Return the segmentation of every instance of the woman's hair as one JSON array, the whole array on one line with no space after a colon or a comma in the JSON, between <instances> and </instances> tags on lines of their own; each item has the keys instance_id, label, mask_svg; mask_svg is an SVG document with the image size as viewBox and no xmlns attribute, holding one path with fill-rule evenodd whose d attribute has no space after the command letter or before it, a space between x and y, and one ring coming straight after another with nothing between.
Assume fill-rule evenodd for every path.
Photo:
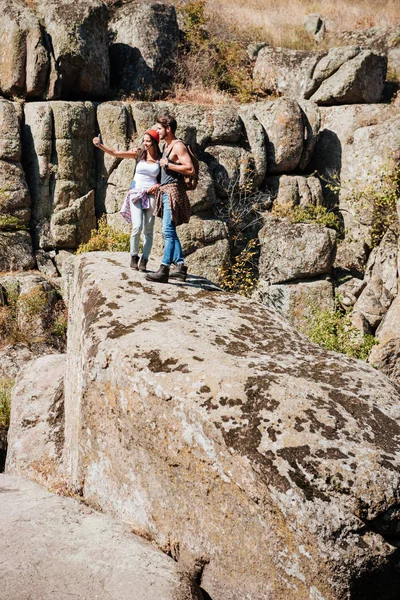
<instances>
[{"instance_id":1,"label":"woman's hair","mask_svg":"<svg viewBox=\"0 0 400 600\"><path fill-rule=\"evenodd\" d=\"M176 120L174 116L169 114L161 114L157 116L157 121L163 128L170 127L173 134L175 134L177 128L177 124Z\"/></svg>"},{"instance_id":2,"label":"woman's hair","mask_svg":"<svg viewBox=\"0 0 400 600\"><path fill-rule=\"evenodd\" d=\"M152 146L155 150L156 160L160 160L160 159L162 155L159 146L154 138L149 134L146 134L150 136ZM138 153L136 161L138 162L142 160L147 160L147 150L143 148L141 148Z\"/></svg>"}]
</instances>

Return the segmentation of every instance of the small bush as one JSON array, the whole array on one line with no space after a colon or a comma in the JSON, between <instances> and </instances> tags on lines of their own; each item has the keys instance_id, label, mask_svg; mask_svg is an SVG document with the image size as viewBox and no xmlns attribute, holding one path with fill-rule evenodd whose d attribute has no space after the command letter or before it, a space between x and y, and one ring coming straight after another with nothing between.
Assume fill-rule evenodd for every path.
<instances>
[{"instance_id":1,"label":"small bush","mask_svg":"<svg viewBox=\"0 0 400 600\"><path fill-rule=\"evenodd\" d=\"M272 212L275 216L282 218L289 218L290 221L294 223L315 223L322 226L332 228L339 232L341 232L340 220L336 213L332 210L322 206L307 205L303 206L295 206L288 204L274 204Z\"/></svg>"},{"instance_id":2,"label":"small bush","mask_svg":"<svg viewBox=\"0 0 400 600\"><path fill-rule=\"evenodd\" d=\"M10 405L11 395L14 384L14 379L8 378L0 378L0 427L8 429L10 421Z\"/></svg>"},{"instance_id":3,"label":"small bush","mask_svg":"<svg viewBox=\"0 0 400 600\"><path fill-rule=\"evenodd\" d=\"M55 308L55 316L52 329L52 334L56 337L66 341L66 337L68 324L68 312L66 307L62 299L56 303Z\"/></svg>"},{"instance_id":4,"label":"small bush","mask_svg":"<svg viewBox=\"0 0 400 600\"><path fill-rule=\"evenodd\" d=\"M360 360L367 360L367 359L372 348L377 342L373 335L368 334L362 335L351 323L351 311L346 312L339 308L332 310L324 310L313 308L309 322L304 331L310 340L329 350L335 351Z\"/></svg>"},{"instance_id":5,"label":"small bush","mask_svg":"<svg viewBox=\"0 0 400 600\"><path fill-rule=\"evenodd\" d=\"M104 251L129 251L130 247L130 235L117 230L108 225L104 215L98 222L98 229L91 230L91 235L89 241L85 244L81 244L77 250L77 254L85 252Z\"/></svg>"},{"instance_id":6,"label":"small bush","mask_svg":"<svg viewBox=\"0 0 400 600\"><path fill-rule=\"evenodd\" d=\"M257 269L254 258L258 253L259 240L254 238L248 242L246 246L237 256L233 258L231 266L227 269L220 269L220 285L224 290L242 295L246 297L250 297L256 288L257 282Z\"/></svg>"}]
</instances>

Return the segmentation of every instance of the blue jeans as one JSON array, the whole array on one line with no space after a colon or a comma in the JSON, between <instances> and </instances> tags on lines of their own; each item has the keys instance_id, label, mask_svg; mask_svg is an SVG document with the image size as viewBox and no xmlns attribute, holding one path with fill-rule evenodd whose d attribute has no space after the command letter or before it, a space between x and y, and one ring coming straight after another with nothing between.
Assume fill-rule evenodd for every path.
<instances>
[{"instance_id":1,"label":"blue jeans","mask_svg":"<svg viewBox=\"0 0 400 600\"><path fill-rule=\"evenodd\" d=\"M162 261L163 265L169 266L174 262L175 264L184 263L184 259L181 245L176 231L176 227L172 221L170 208L168 201L168 197L165 193L162 195L163 205L163 209L162 232L164 240L164 253Z\"/></svg>"}]
</instances>

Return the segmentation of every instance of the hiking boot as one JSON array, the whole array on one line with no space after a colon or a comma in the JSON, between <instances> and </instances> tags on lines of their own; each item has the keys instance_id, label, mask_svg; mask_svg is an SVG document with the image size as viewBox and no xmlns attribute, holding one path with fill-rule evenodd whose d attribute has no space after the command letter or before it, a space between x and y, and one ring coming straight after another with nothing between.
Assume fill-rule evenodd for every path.
<instances>
[{"instance_id":1,"label":"hiking boot","mask_svg":"<svg viewBox=\"0 0 400 600\"><path fill-rule=\"evenodd\" d=\"M179 281L184 281L186 280L187 270L188 270L187 266L182 263L180 263L175 266L174 270L170 272L169 278L172 279L181 280Z\"/></svg>"},{"instance_id":2,"label":"hiking boot","mask_svg":"<svg viewBox=\"0 0 400 600\"><path fill-rule=\"evenodd\" d=\"M138 267L140 272L146 272L147 270L147 266L148 260L143 258L143 255L140 259Z\"/></svg>"},{"instance_id":3,"label":"hiking boot","mask_svg":"<svg viewBox=\"0 0 400 600\"><path fill-rule=\"evenodd\" d=\"M161 264L157 272L151 274L147 274L145 277L146 280L150 281L163 283L167 283L169 278L169 270L170 270L168 266Z\"/></svg>"},{"instance_id":4,"label":"hiking boot","mask_svg":"<svg viewBox=\"0 0 400 600\"><path fill-rule=\"evenodd\" d=\"M130 269L131 268L135 270L138 270L139 256L137 255L131 255L130 265Z\"/></svg>"}]
</instances>

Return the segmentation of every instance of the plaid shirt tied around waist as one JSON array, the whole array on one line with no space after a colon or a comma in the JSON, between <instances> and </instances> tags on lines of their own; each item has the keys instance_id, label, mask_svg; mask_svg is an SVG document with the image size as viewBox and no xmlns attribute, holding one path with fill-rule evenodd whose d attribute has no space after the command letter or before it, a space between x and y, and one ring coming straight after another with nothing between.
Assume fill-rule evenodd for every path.
<instances>
[{"instance_id":1,"label":"plaid shirt tied around waist","mask_svg":"<svg viewBox=\"0 0 400 600\"><path fill-rule=\"evenodd\" d=\"M190 202L182 183L172 183L170 184L166 184L158 188L155 198L155 204L154 215L162 218L163 214L163 205L162 194L167 194L169 206L171 213L172 221L175 226L190 222L191 210Z\"/></svg>"}]
</instances>

